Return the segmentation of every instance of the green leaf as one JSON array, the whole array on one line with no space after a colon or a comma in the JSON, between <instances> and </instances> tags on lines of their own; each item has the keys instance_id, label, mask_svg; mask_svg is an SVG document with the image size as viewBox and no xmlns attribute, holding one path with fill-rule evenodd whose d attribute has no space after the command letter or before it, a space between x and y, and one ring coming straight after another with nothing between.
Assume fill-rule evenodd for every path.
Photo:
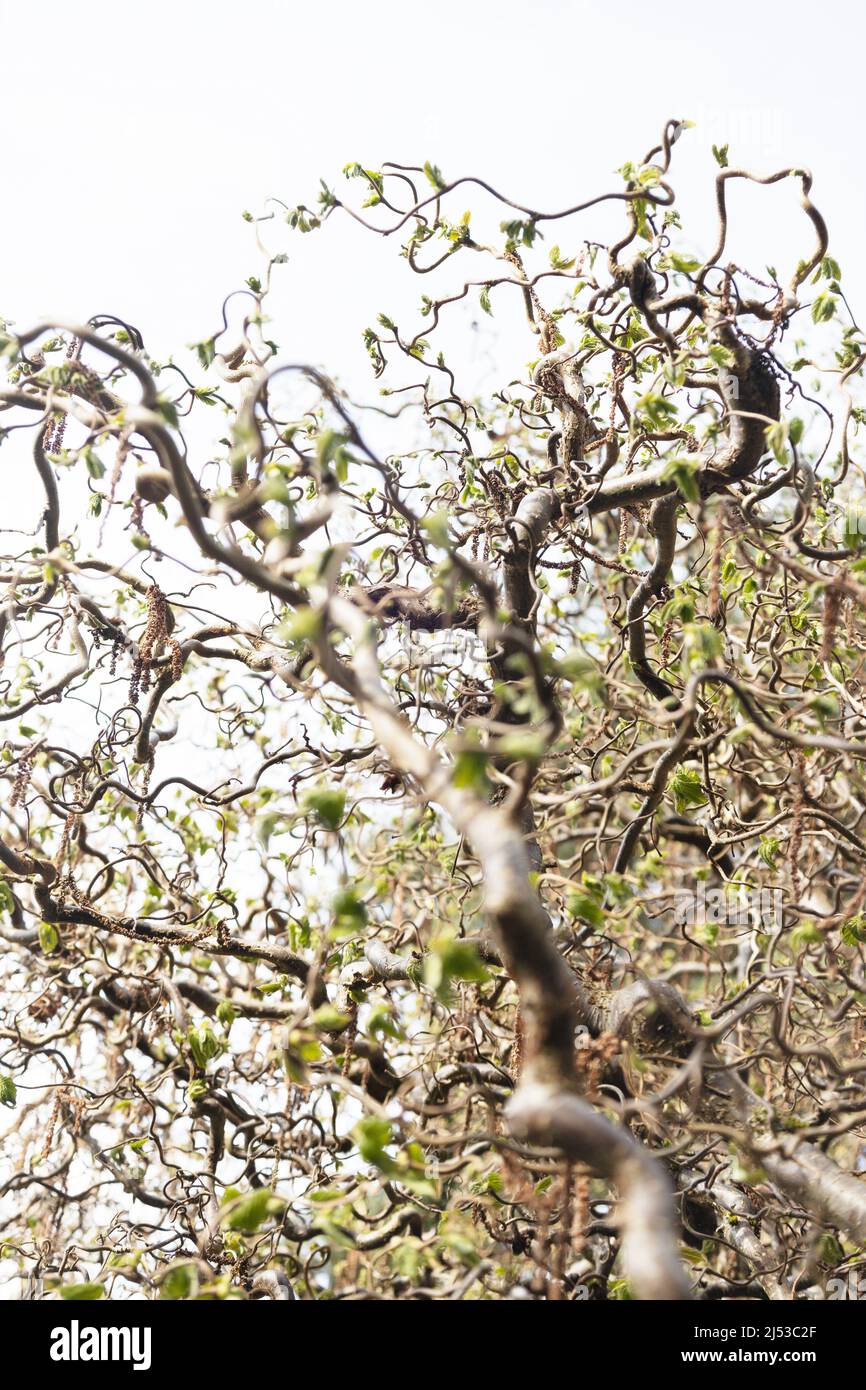
<instances>
[{"instance_id":1,"label":"green leaf","mask_svg":"<svg viewBox=\"0 0 866 1390\"><path fill-rule=\"evenodd\" d=\"M387 1036L399 1040L403 1038L404 1034L395 1019L391 1007L385 1003L379 1003L372 1008L367 1019L365 1032L371 1037L382 1037Z\"/></svg>"},{"instance_id":2,"label":"green leaf","mask_svg":"<svg viewBox=\"0 0 866 1390\"><path fill-rule=\"evenodd\" d=\"M724 638L722 633L708 622L692 622L684 625L684 636L688 652L699 660L701 664L705 664L715 659L721 655L724 649Z\"/></svg>"},{"instance_id":3,"label":"green leaf","mask_svg":"<svg viewBox=\"0 0 866 1390\"><path fill-rule=\"evenodd\" d=\"M266 851L271 839L283 819L277 812L269 812L257 819L255 830L257 840Z\"/></svg>"},{"instance_id":4,"label":"green leaf","mask_svg":"<svg viewBox=\"0 0 866 1390\"><path fill-rule=\"evenodd\" d=\"M214 360L216 353L216 340L214 336L209 339L190 345L196 352L200 364L204 370L208 369Z\"/></svg>"},{"instance_id":5,"label":"green leaf","mask_svg":"<svg viewBox=\"0 0 866 1390\"><path fill-rule=\"evenodd\" d=\"M570 914L591 926L596 930L601 931L605 923L605 914L599 902L590 894L586 892L579 892L568 895L567 907Z\"/></svg>"},{"instance_id":6,"label":"green leaf","mask_svg":"<svg viewBox=\"0 0 866 1390\"><path fill-rule=\"evenodd\" d=\"M802 950L808 945L821 944L823 939L820 931L814 922L810 920L805 920L797 925L790 934L790 942L792 949L796 952Z\"/></svg>"},{"instance_id":7,"label":"green leaf","mask_svg":"<svg viewBox=\"0 0 866 1390\"><path fill-rule=\"evenodd\" d=\"M835 316L837 305L837 298L832 294L826 291L818 295L812 303L811 316L814 323L818 324L830 321Z\"/></svg>"},{"instance_id":8,"label":"green leaf","mask_svg":"<svg viewBox=\"0 0 866 1390\"><path fill-rule=\"evenodd\" d=\"M538 762L542 760L547 750L547 743L542 734L529 730L503 735L496 743L496 754L506 760Z\"/></svg>"},{"instance_id":9,"label":"green leaf","mask_svg":"<svg viewBox=\"0 0 866 1390\"><path fill-rule=\"evenodd\" d=\"M574 258L569 258L562 255L558 245L554 245L550 251L549 256L551 267L555 270L565 271L571 269L575 264Z\"/></svg>"},{"instance_id":10,"label":"green leaf","mask_svg":"<svg viewBox=\"0 0 866 1390\"><path fill-rule=\"evenodd\" d=\"M175 402L172 401L163 396L159 396L155 403L155 410L172 429L179 429L179 421Z\"/></svg>"},{"instance_id":11,"label":"green leaf","mask_svg":"<svg viewBox=\"0 0 866 1390\"><path fill-rule=\"evenodd\" d=\"M41 922L38 928L38 938L42 952L46 955L50 955L58 948L60 939L56 927L52 924L45 922Z\"/></svg>"},{"instance_id":12,"label":"green leaf","mask_svg":"<svg viewBox=\"0 0 866 1390\"><path fill-rule=\"evenodd\" d=\"M488 1193L501 1194L504 1190L504 1181L502 1173L497 1170L493 1170L471 1184L471 1190L475 1193L481 1195Z\"/></svg>"},{"instance_id":13,"label":"green leaf","mask_svg":"<svg viewBox=\"0 0 866 1390\"><path fill-rule=\"evenodd\" d=\"M697 475L701 465L699 458L676 457L668 461L663 470L663 478L667 481L673 483L686 501L696 502L700 500L700 489Z\"/></svg>"},{"instance_id":14,"label":"green leaf","mask_svg":"<svg viewBox=\"0 0 866 1390\"><path fill-rule=\"evenodd\" d=\"M449 525L450 517L447 509L442 508L421 519L421 524L433 544L442 549L447 549L450 545L451 541Z\"/></svg>"},{"instance_id":15,"label":"green leaf","mask_svg":"<svg viewBox=\"0 0 866 1390\"><path fill-rule=\"evenodd\" d=\"M316 443L317 458L320 464L326 465L332 462L344 447L347 441L347 436L342 432L326 429L317 436Z\"/></svg>"},{"instance_id":16,"label":"green leaf","mask_svg":"<svg viewBox=\"0 0 866 1390\"><path fill-rule=\"evenodd\" d=\"M221 1214L221 1223L227 1229L249 1234L255 1233L268 1217L281 1214L285 1209L286 1204L284 1200L275 1196L268 1188L261 1188L240 1199L233 1199L223 1207Z\"/></svg>"},{"instance_id":17,"label":"green leaf","mask_svg":"<svg viewBox=\"0 0 866 1390\"><path fill-rule=\"evenodd\" d=\"M352 1132L362 1159L380 1168L393 1166L393 1160L384 1152L385 1146L392 1141L392 1126L387 1120L373 1115L368 1115L361 1119Z\"/></svg>"},{"instance_id":18,"label":"green leaf","mask_svg":"<svg viewBox=\"0 0 866 1390\"><path fill-rule=\"evenodd\" d=\"M553 662L553 671L578 689L583 689L597 695L602 692L604 685L603 677L596 664L585 652L577 648L572 648L562 657Z\"/></svg>"},{"instance_id":19,"label":"green leaf","mask_svg":"<svg viewBox=\"0 0 866 1390\"><path fill-rule=\"evenodd\" d=\"M701 263L697 258L683 255L678 253L670 252L668 255L668 259L675 270L687 274L697 271L700 267Z\"/></svg>"},{"instance_id":20,"label":"green leaf","mask_svg":"<svg viewBox=\"0 0 866 1390\"><path fill-rule=\"evenodd\" d=\"M846 507L844 522L844 544L848 549L859 550L866 538L866 507L853 502Z\"/></svg>"},{"instance_id":21,"label":"green leaf","mask_svg":"<svg viewBox=\"0 0 866 1390\"><path fill-rule=\"evenodd\" d=\"M425 175L430 183L437 191L441 191L446 187L446 183L439 167L429 161L425 161L423 168Z\"/></svg>"},{"instance_id":22,"label":"green leaf","mask_svg":"<svg viewBox=\"0 0 866 1390\"><path fill-rule=\"evenodd\" d=\"M336 937L354 936L365 927L368 917L367 907L358 895L354 888L346 887L336 894L332 904L334 919L331 934Z\"/></svg>"},{"instance_id":23,"label":"green leaf","mask_svg":"<svg viewBox=\"0 0 866 1390\"><path fill-rule=\"evenodd\" d=\"M670 429L676 422L678 413L676 404L669 398L657 392L647 392L638 399L636 403L637 412L643 417L642 422L651 432L664 432Z\"/></svg>"},{"instance_id":24,"label":"green leaf","mask_svg":"<svg viewBox=\"0 0 866 1390\"><path fill-rule=\"evenodd\" d=\"M322 627L322 616L319 610L312 607L301 606L280 624L280 634L288 644L301 644L314 641L318 637Z\"/></svg>"},{"instance_id":25,"label":"green leaf","mask_svg":"<svg viewBox=\"0 0 866 1390\"><path fill-rule=\"evenodd\" d=\"M92 448L86 446L82 451L87 473L92 479L97 480L103 477L106 471L105 465Z\"/></svg>"},{"instance_id":26,"label":"green leaf","mask_svg":"<svg viewBox=\"0 0 866 1390\"><path fill-rule=\"evenodd\" d=\"M187 1030L186 1038L190 1051L197 1066L201 1071L206 1070L207 1064L224 1053L227 1047L226 1040L218 1034L214 1032L209 1020L205 1020L198 1029L191 1027Z\"/></svg>"},{"instance_id":27,"label":"green leaf","mask_svg":"<svg viewBox=\"0 0 866 1390\"><path fill-rule=\"evenodd\" d=\"M818 1244L818 1257L821 1263L828 1266L837 1266L845 1257L845 1252L836 1235L828 1231L821 1234Z\"/></svg>"},{"instance_id":28,"label":"green leaf","mask_svg":"<svg viewBox=\"0 0 866 1390\"><path fill-rule=\"evenodd\" d=\"M784 465L787 460L787 453L789 434L788 422L780 420L766 427L764 432L767 448L771 450L777 462Z\"/></svg>"},{"instance_id":29,"label":"green leaf","mask_svg":"<svg viewBox=\"0 0 866 1390\"><path fill-rule=\"evenodd\" d=\"M473 790L483 794L487 788L486 766L489 758L485 749L472 747L461 749L455 759L452 775L452 782L456 788Z\"/></svg>"},{"instance_id":30,"label":"green leaf","mask_svg":"<svg viewBox=\"0 0 866 1390\"><path fill-rule=\"evenodd\" d=\"M680 766L676 770L670 784L674 798L676 811L681 814L690 806L701 806L706 804L707 799L701 785L700 775L697 769Z\"/></svg>"},{"instance_id":31,"label":"green leaf","mask_svg":"<svg viewBox=\"0 0 866 1390\"><path fill-rule=\"evenodd\" d=\"M341 1031L347 1026L350 1020L348 1015L342 1013L330 1004L324 1004L313 1012L311 1021L314 1027L327 1032Z\"/></svg>"},{"instance_id":32,"label":"green leaf","mask_svg":"<svg viewBox=\"0 0 866 1390\"><path fill-rule=\"evenodd\" d=\"M10 1108L14 1108L17 1100L17 1088L12 1078L7 1075L0 1075L0 1103Z\"/></svg>"},{"instance_id":33,"label":"green leaf","mask_svg":"<svg viewBox=\"0 0 866 1390\"><path fill-rule=\"evenodd\" d=\"M433 940L429 954L425 957L423 975L425 985L443 1002L450 1002L452 985L455 980L484 984L491 976L472 944L444 933Z\"/></svg>"},{"instance_id":34,"label":"green leaf","mask_svg":"<svg viewBox=\"0 0 866 1390\"><path fill-rule=\"evenodd\" d=\"M536 238L541 236L534 221L530 219L525 221L518 219L503 221L500 225L500 229L506 236L509 245L513 247L520 243L528 248L532 246Z\"/></svg>"},{"instance_id":35,"label":"green leaf","mask_svg":"<svg viewBox=\"0 0 866 1390\"><path fill-rule=\"evenodd\" d=\"M758 852L758 857L770 870L775 870L781 850L781 846L777 837L773 836L761 837Z\"/></svg>"},{"instance_id":36,"label":"green leaf","mask_svg":"<svg viewBox=\"0 0 866 1390\"><path fill-rule=\"evenodd\" d=\"M845 922L841 929L841 939L846 945L855 946L866 944L866 914L860 913Z\"/></svg>"},{"instance_id":37,"label":"green leaf","mask_svg":"<svg viewBox=\"0 0 866 1390\"><path fill-rule=\"evenodd\" d=\"M160 1284L160 1298L168 1300L181 1300L195 1297L198 1291L198 1276L196 1266L189 1262L181 1262L169 1266L162 1277Z\"/></svg>"},{"instance_id":38,"label":"green leaf","mask_svg":"<svg viewBox=\"0 0 866 1390\"><path fill-rule=\"evenodd\" d=\"M608 1280L607 1291L607 1297L609 1301L633 1301L634 1295L628 1280L621 1278L612 1278Z\"/></svg>"},{"instance_id":39,"label":"green leaf","mask_svg":"<svg viewBox=\"0 0 866 1390\"><path fill-rule=\"evenodd\" d=\"M59 1290L61 1298L65 1300L76 1301L97 1301L104 1296L104 1284L92 1282L83 1282L62 1286Z\"/></svg>"},{"instance_id":40,"label":"green leaf","mask_svg":"<svg viewBox=\"0 0 866 1390\"><path fill-rule=\"evenodd\" d=\"M216 1011L216 1016L219 1022L228 1030L238 1016L238 1012L233 1005L230 1000L224 999L219 1004Z\"/></svg>"},{"instance_id":41,"label":"green leaf","mask_svg":"<svg viewBox=\"0 0 866 1390\"><path fill-rule=\"evenodd\" d=\"M342 788L329 786L322 782L305 793L302 804L305 811L314 814L324 827L335 832L342 822L345 810L346 794Z\"/></svg>"}]
</instances>

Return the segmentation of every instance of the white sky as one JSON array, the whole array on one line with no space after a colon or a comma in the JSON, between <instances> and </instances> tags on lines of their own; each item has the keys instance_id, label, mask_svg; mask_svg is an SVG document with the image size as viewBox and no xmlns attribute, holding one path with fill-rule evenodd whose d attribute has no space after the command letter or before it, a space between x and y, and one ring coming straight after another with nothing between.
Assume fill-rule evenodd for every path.
<instances>
[{"instance_id":1,"label":"white sky","mask_svg":"<svg viewBox=\"0 0 866 1390\"><path fill-rule=\"evenodd\" d=\"M762 174L793 164L813 168L813 199L826 216L854 314L866 303L862 250L866 189L861 163L863 12L842 0L811 4L731 0L720 10L627 0L474 0L404 3L155 0L142 7L100 0L45 0L37 7L0 0L5 128L0 233L0 314L22 328L52 315L81 322L97 313L113 313L136 325L159 362L217 330L222 299L264 266L243 211L264 212L269 197L315 205L319 176L357 204L363 188L342 178L345 163L436 162L447 178L478 174L517 202L550 211L622 186L615 168L644 154L670 116L696 121L675 147L672 176L684 227L681 249L704 255L717 235L712 144L730 144L730 162ZM358 399L379 400L360 332L383 309L412 331L428 326L417 314L422 292L439 294L492 272L489 258L457 257L439 276L415 277L399 254L399 240L376 238L337 213L320 232L304 237L276 219L262 228L271 250L289 252L267 304L281 360L319 363ZM730 235L726 254L758 274L772 261L784 282L815 236L798 205L798 180L768 189L729 184ZM474 298L444 314L440 341L452 366L500 386L521 375L534 352L517 295L495 297L493 319L480 312ZM21 431L0 452L4 526L33 531L45 501L29 456L29 432ZM545 228L540 260L555 241L573 255L583 237L609 241L624 228L623 205L614 202ZM497 240L504 211L475 189L458 190L444 210L455 220L471 205L475 233ZM82 519L84 475L62 480L63 533ZM384 453L395 450L406 422L381 427L366 416L363 426ZM224 416L199 410L204 432L224 433ZM193 467L208 456L210 439L190 437ZM234 299L236 318L251 301Z\"/></svg>"},{"instance_id":2,"label":"white sky","mask_svg":"<svg viewBox=\"0 0 866 1390\"><path fill-rule=\"evenodd\" d=\"M714 8L668 3L466 0L461 3L302 3L148 0L147 5L58 0L27 6L2 0L4 140L0 313L21 326L46 313L83 318L110 311L138 324L156 358L214 330L223 295L259 269L251 231L239 213L261 210L268 195L313 202L319 174L337 184L345 162L436 161L448 176L479 172L517 200L549 209L616 186L611 170L646 151L668 115L699 122L677 146L674 173L697 250L710 241L714 224L710 143L730 141L732 161L763 172L790 163L811 165L816 177L813 195L831 223L831 247L858 302L866 275L857 269L866 210L861 160L863 19L853 3L764 3L735 0ZM363 356L358 331L389 303L373 238L331 225L330 238L279 235L293 259L281 278L279 340L285 349L350 375ZM796 185L759 193L739 187L731 201L755 269L784 262L776 246L776 233L794 223L793 259L811 245L811 231L796 217ZM604 217L589 213L572 235L605 233ZM387 260L404 282L408 275L391 241ZM409 275L414 303L426 287Z\"/></svg>"}]
</instances>

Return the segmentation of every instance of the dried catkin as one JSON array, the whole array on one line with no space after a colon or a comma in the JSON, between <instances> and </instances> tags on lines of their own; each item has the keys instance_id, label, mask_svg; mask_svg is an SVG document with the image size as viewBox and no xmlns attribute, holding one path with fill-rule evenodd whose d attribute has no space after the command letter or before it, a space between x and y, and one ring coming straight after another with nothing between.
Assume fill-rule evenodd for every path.
<instances>
[{"instance_id":1,"label":"dried catkin","mask_svg":"<svg viewBox=\"0 0 866 1390\"><path fill-rule=\"evenodd\" d=\"M661 651L660 664L662 669L667 668L669 664L674 628L673 620L669 620L664 627L661 638Z\"/></svg>"},{"instance_id":2,"label":"dried catkin","mask_svg":"<svg viewBox=\"0 0 866 1390\"><path fill-rule=\"evenodd\" d=\"M714 623L719 623L723 616L721 601L721 577L724 531L720 515L715 527L711 560L709 574L709 618Z\"/></svg>"},{"instance_id":3,"label":"dried catkin","mask_svg":"<svg viewBox=\"0 0 866 1390\"><path fill-rule=\"evenodd\" d=\"M586 1231L589 1224L591 1212L590 1203L591 1187L589 1177L582 1173L576 1173L573 1182L570 1243L573 1254L579 1256L583 1254L586 1241Z\"/></svg>"},{"instance_id":4,"label":"dried catkin","mask_svg":"<svg viewBox=\"0 0 866 1390\"><path fill-rule=\"evenodd\" d=\"M24 750L20 756L9 802L10 807L15 807L22 803L27 793L32 775L33 767L38 746L34 744Z\"/></svg>"},{"instance_id":5,"label":"dried catkin","mask_svg":"<svg viewBox=\"0 0 866 1390\"><path fill-rule=\"evenodd\" d=\"M522 1069L524 1038L524 1027L522 1015L518 1008L515 1019L513 1043L512 1047L510 1068L512 1077L515 1083L519 1080Z\"/></svg>"},{"instance_id":6,"label":"dried catkin","mask_svg":"<svg viewBox=\"0 0 866 1390\"><path fill-rule=\"evenodd\" d=\"M180 645L176 640L172 639L169 645L171 656L170 665L171 679L173 683L180 679L183 669L183 654Z\"/></svg>"},{"instance_id":7,"label":"dried catkin","mask_svg":"<svg viewBox=\"0 0 866 1390\"><path fill-rule=\"evenodd\" d=\"M573 1162L567 1161L561 1183L560 1213L558 1230L552 1231L551 1270L551 1280L549 1288L549 1297L551 1301L558 1301L563 1298L565 1273L571 1241L571 1234L573 1221L574 1167Z\"/></svg>"},{"instance_id":8,"label":"dried catkin","mask_svg":"<svg viewBox=\"0 0 866 1390\"><path fill-rule=\"evenodd\" d=\"M50 416L46 422L42 441L44 451L49 454L59 455L63 445L68 417L65 412L59 412ZM76 337L72 337L68 345L66 355L67 363L72 364L79 362L82 346L81 341Z\"/></svg>"},{"instance_id":9,"label":"dried catkin","mask_svg":"<svg viewBox=\"0 0 866 1390\"><path fill-rule=\"evenodd\" d=\"M139 693L147 693L150 687L152 665L155 657L168 638L167 622L168 618L168 606L166 597L157 584L153 584L147 591L148 614L144 630L133 665L133 670L130 682L129 700L132 705L138 704ZM172 652L172 672L177 668L177 656Z\"/></svg>"},{"instance_id":10,"label":"dried catkin","mask_svg":"<svg viewBox=\"0 0 866 1390\"><path fill-rule=\"evenodd\" d=\"M802 878L800 870L800 852L802 843L805 767L805 760L802 751L798 750L795 755L796 779L794 788L792 821L788 852L791 882L795 898L799 898L802 884Z\"/></svg>"},{"instance_id":11,"label":"dried catkin","mask_svg":"<svg viewBox=\"0 0 866 1390\"><path fill-rule=\"evenodd\" d=\"M115 459L109 482L109 488L99 532L99 543L102 543L106 523L116 500L117 489L121 479L123 468L130 451L130 439L132 432L130 428L125 428L118 434Z\"/></svg>"},{"instance_id":12,"label":"dried catkin","mask_svg":"<svg viewBox=\"0 0 866 1390\"><path fill-rule=\"evenodd\" d=\"M124 639L119 633L114 636L111 649L109 670L112 677L116 674L117 664L118 659L124 647Z\"/></svg>"},{"instance_id":13,"label":"dried catkin","mask_svg":"<svg viewBox=\"0 0 866 1390\"><path fill-rule=\"evenodd\" d=\"M833 647L842 604L843 595L841 590L836 586L832 584L825 587L824 594L822 624L822 640L819 659L823 665L832 659Z\"/></svg>"}]
</instances>

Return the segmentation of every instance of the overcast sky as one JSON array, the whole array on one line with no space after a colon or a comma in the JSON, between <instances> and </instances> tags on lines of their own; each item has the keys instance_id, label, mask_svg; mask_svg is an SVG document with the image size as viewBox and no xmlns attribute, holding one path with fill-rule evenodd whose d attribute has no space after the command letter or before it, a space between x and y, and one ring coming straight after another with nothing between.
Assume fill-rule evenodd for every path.
<instances>
[{"instance_id":1,"label":"overcast sky","mask_svg":"<svg viewBox=\"0 0 866 1390\"><path fill-rule=\"evenodd\" d=\"M677 190L698 251L711 239L714 224L710 143L729 142L732 161L763 172L793 162L814 168L814 198L831 221L831 246L860 302L864 184L861 153L863 24L852 3L727 3L719 7L568 0L464 0L458 4L383 3L151 0L145 5L58 0L27 6L2 0L4 125L1 313L21 325L47 313L83 318L109 310L137 323L156 357L214 330L223 295L259 269L244 208L259 212L270 194L292 203L314 197L320 173L335 182L345 162L436 161L448 176L480 172L517 200L549 208L616 186L611 170L646 151L667 116L687 116L698 123L676 150ZM360 354L358 330L386 303L376 252L344 226L320 247L279 233L293 257L280 284L281 345L349 372ZM776 242L796 227L795 257L812 241L796 215L796 184L757 194L741 187L731 201L753 265L781 261ZM342 305L326 328L320 306L338 290ZM577 231L593 236L599 227L588 217ZM354 257L372 256L362 273Z\"/></svg>"}]
</instances>

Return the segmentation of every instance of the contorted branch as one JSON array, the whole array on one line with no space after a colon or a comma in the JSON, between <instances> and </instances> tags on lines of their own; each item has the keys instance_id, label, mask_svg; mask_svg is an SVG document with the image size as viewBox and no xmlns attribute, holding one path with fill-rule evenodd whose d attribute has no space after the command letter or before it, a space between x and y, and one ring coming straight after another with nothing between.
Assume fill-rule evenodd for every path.
<instances>
[{"instance_id":1,"label":"contorted branch","mask_svg":"<svg viewBox=\"0 0 866 1390\"><path fill-rule=\"evenodd\" d=\"M641 1298L688 1299L690 1287L676 1255L671 1188L660 1168L625 1131L619 1130L577 1095L574 1044L577 986L551 935L548 918L529 882L530 864L519 828L501 810L489 809L470 793L454 787L446 768L416 740L390 704L381 687L372 630L345 600L331 599L330 616L354 639L352 670L339 666L326 646L320 656L329 674L351 691L395 766L415 779L424 797L441 803L458 829L470 839L483 871L485 909L507 965L519 988L526 1043L521 1081L507 1111L515 1134L528 1141L557 1149L612 1180L622 1192L623 1255L636 1292Z\"/></svg>"},{"instance_id":2,"label":"contorted branch","mask_svg":"<svg viewBox=\"0 0 866 1390\"><path fill-rule=\"evenodd\" d=\"M195 349L154 363L137 328L111 315L2 333L2 460L9 493L0 570L0 773L7 783L0 828L0 1151L5 1250L25 1291L85 1283L113 1297L280 1300L822 1297L828 1280L860 1269L864 1224L866 921L866 713L860 386L866 350L804 170L717 173L718 238L702 263L676 210L675 147L687 123L671 120L642 160L624 163L615 188L565 197L558 213L524 205L475 176L448 178L434 165L346 166L346 188L321 184L317 203L249 213L263 265L199 332ZM285 358L271 278L306 272L285 237L316 232L328 268L334 216L356 237L379 234L425 293L363 329L376 394L351 401L322 368ZM799 188L806 242L793 266L747 269L726 257L730 181ZM608 247L593 240L592 210L604 203L622 219ZM491 384L507 302L517 305L503 378ZM330 322L343 313L341 260L321 291ZM477 214L500 201L502 224L482 237Z\"/></svg>"}]
</instances>

